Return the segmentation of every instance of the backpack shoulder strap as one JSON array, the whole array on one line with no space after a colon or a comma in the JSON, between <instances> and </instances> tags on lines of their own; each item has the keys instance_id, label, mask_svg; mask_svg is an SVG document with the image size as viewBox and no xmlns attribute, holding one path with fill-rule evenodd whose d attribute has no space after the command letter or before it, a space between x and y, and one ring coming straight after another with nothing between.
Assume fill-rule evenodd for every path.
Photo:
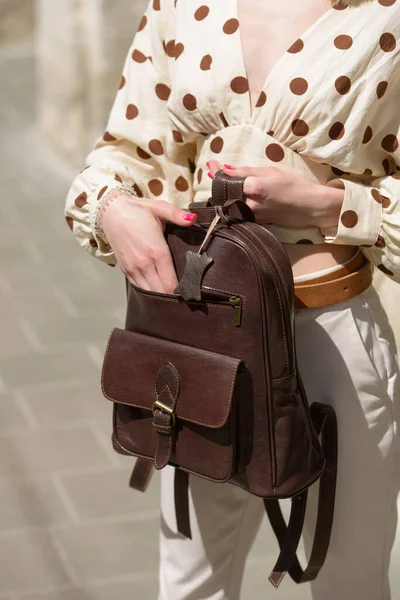
<instances>
[{"instance_id":1,"label":"backpack shoulder strap","mask_svg":"<svg viewBox=\"0 0 400 600\"><path fill-rule=\"evenodd\" d=\"M302 569L296 554L303 526L307 501L307 490L292 499L292 508L289 523L287 527L277 499L269 499L264 501L266 510L281 550L280 554L269 579L277 589L287 571L296 583L300 583L315 580L325 561L329 545L333 521L337 471L337 425L335 412L332 407L318 403L313 403L310 407L311 415L317 434L322 434L321 444L326 458L325 468L320 480L317 521L315 534L309 563L305 570Z\"/></svg>"}]
</instances>

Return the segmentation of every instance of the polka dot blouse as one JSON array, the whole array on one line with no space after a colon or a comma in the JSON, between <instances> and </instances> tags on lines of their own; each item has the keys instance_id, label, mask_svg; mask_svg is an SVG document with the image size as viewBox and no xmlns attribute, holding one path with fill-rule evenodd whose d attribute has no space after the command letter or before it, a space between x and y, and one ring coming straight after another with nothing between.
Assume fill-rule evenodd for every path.
<instances>
[{"instance_id":1,"label":"polka dot blouse","mask_svg":"<svg viewBox=\"0 0 400 600\"><path fill-rule=\"evenodd\" d=\"M237 0L151 0L141 21L126 60L122 77L105 133L88 156L86 166L71 185L66 204L66 219L79 243L93 255L110 264L116 264L112 251L95 233L91 225L98 202L104 194L122 183L132 186L139 196L165 199L184 209L190 202L207 200L212 193L205 162L211 158L238 166L273 166L294 172L312 181L324 184L333 179L341 179L346 189L338 227L321 229L316 227L297 229L265 224L284 243L342 244L359 246L368 259L389 276L400 282L400 0L374 0L357 7L349 7L339 4L329 10L295 41L269 72L255 107L252 111L239 27Z\"/></svg>"}]
</instances>

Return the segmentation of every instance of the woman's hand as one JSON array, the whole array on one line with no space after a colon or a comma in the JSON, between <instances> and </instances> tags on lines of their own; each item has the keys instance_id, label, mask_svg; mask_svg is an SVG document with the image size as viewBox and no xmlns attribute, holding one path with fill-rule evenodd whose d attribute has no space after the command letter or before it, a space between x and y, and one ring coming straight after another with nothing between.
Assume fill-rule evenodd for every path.
<instances>
[{"instance_id":1,"label":"woman's hand","mask_svg":"<svg viewBox=\"0 0 400 600\"><path fill-rule=\"evenodd\" d=\"M178 283L171 255L163 234L165 226L167 220L182 226L191 226L196 220L196 215L174 207L166 201L142 198L136 198L127 194L122 194L111 202L104 212L100 226L103 230L114 253L119 266L129 281L136 286L146 290L164 293L172 293Z\"/></svg>"},{"instance_id":2,"label":"woman's hand","mask_svg":"<svg viewBox=\"0 0 400 600\"><path fill-rule=\"evenodd\" d=\"M342 182L336 180L327 185L315 184L296 174L273 167L242 167L238 168L222 165L217 160L210 160L207 164L210 170L210 176L213 177L218 170L222 169L227 175L245 177L244 190L246 197L246 202L254 212L257 223L282 225L288 227L299 228L311 226L324 227L332 227L338 225L344 194Z\"/></svg>"}]
</instances>

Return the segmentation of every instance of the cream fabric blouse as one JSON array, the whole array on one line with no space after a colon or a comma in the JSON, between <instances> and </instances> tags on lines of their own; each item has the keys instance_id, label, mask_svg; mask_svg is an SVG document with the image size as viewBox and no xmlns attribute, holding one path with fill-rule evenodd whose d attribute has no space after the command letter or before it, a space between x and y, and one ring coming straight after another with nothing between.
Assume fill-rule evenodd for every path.
<instances>
[{"instance_id":1,"label":"cream fabric blouse","mask_svg":"<svg viewBox=\"0 0 400 600\"><path fill-rule=\"evenodd\" d=\"M239 27L237 0L151 0L142 19L126 59L120 86L109 119L106 131L87 158L86 167L73 182L66 201L66 219L79 243L93 255L110 264L115 264L115 258L110 248L93 231L92 222L99 199L122 182L133 187L140 196L165 199L184 209L190 202L207 200L212 193L205 162L211 158L238 166L273 166L294 172L321 184L340 177L345 186L345 197L337 229L320 229L316 227L296 229L273 225L266 226L284 243L328 243L360 246L364 254L384 273L400 282L400 0L375 0L357 7L349 7L339 4L329 10L296 40L269 72L252 114Z\"/></svg>"}]
</instances>

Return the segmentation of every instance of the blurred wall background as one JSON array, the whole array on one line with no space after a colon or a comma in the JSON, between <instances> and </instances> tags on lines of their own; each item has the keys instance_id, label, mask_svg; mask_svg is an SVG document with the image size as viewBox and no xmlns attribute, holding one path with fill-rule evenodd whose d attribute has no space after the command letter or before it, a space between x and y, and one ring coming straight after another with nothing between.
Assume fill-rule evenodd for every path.
<instances>
[{"instance_id":1,"label":"blurred wall background","mask_svg":"<svg viewBox=\"0 0 400 600\"><path fill-rule=\"evenodd\" d=\"M63 219L63 206L68 187L97 136L102 134L120 78L123 60L148 0L0 0L0 178L2 194L0 205L0 379L0 600L139 600L157 597L157 548L159 521L157 477L145 496L131 491L127 486L132 460L116 455L111 448L111 406L100 394L100 367L110 329L124 323L124 284L122 274L92 259L77 245ZM242 596L243 600L265 598L266 568L273 563L278 548L265 522L248 560ZM400 288L378 272L377 284L398 336ZM296 587L287 579L279 592L280 600L310 600L309 586ZM392 571L393 590L400 590L400 573L395 567L400 551L396 548Z\"/></svg>"}]
</instances>

